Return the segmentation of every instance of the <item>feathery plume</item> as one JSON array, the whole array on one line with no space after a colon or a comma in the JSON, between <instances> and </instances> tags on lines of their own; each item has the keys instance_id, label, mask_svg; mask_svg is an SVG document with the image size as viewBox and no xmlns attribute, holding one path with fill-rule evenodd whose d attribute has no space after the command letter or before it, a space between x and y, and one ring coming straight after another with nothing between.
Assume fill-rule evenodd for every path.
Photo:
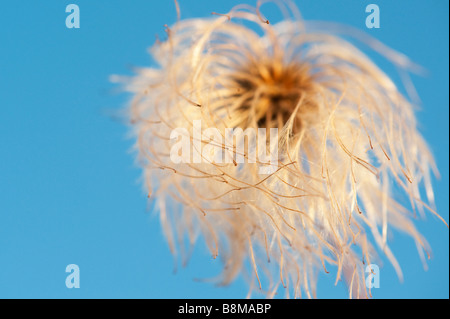
<instances>
[{"instance_id":1,"label":"feathery plume","mask_svg":"<svg viewBox=\"0 0 450 319\"><path fill-rule=\"evenodd\" d=\"M129 116L137 139L136 147L149 196L154 199L171 252L186 261L197 238L202 235L214 259L219 256L223 261L223 271L217 280L227 285L241 273L249 279L249 288L258 288L271 297L284 285L287 297L315 297L318 272L335 268L337 281L344 279L348 286L350 297L368 297L370 293L365 284L365 269L376 257L376 247L385 254L401 278L402 273L387 240L387 229L394 228L410 234L423 258L430 250L426 241L411 222L416 213L430 212L435 215L430 170L435 168L432 156L423 138L418 132L412 102L400 93L393 81L356 47L336 34L346 28L332 27L333 32L320 30L328 25L304 22L295 6L289 1L275 1L286 15L282 22L272 25L260 11L261 1L256 8L241 4L225 14L213 13L212 18L181 20L171 27L166 26L167 40L154 45L150 52L160 68L142 68L135 76L124 81L126 88L135 95L129 107ZM415 67L406 57L355 31L351 31L349 35L361 40L401 69ZM269 140L274 140L277 146L276 167L262 174L261 168L273 166L275 162L251 161L252 149L271 151ZM249 134L241 145L237 141L248 130L273 129L258 146ZM225 142L227 129L239 130L231 144ZM204 128L215 128L219 135L204 132ZM246 27L252 23L259 31ZM426 194L426 200L421 199L422 189Z\"/></svg>"}]
</instances>

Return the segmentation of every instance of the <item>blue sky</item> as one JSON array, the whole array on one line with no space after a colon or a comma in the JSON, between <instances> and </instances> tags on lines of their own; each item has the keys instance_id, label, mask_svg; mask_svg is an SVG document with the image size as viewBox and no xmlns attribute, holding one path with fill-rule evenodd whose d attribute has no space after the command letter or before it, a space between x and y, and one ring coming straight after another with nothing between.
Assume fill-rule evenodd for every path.
<instances>
[{"instance_id":1,"label":"blue sky","mask_svg":"<svg viewBox=\"0 0 450 319\"><path fill-rule=\"evenodd\" d=\"M174 272L174 265L156 216L151 212L139 180L140 172L130 151L133 141L127 137L128 128L114 116L126 103L128 95L117 93L117 87L107 81L110 74L131 74L132 66L150 66L152 62L146 50L154 43L155 34L163 35L163 24L173 24L176 18L173 1L122 0L32 1L19 0L4 2L0 14L0 298L244 298L247 291L242 279L225 288L198 282L194 278L213 276L220 271L220 260L213 261L203 243L199 242L189 265ZM423 103L418 116L421 131L432 147L442 178L434 181L438 212L449 221L449 81L448 2L439 0L429 1L406 1L304 0L296 2L306 20L325 20L345 23L365 31L397 50L406 54L429 71L426 77L412 76ZM385 259L381 273L381 287L373 292L375 298L449 298L449 229L429 214L427 220L415 222L433 248L433 256L426 273L423 269L413 241L395 231L391 246L403 268L406 282L400 284L392 267ZM212 11L225 12L240 1L179 0L183 18L208 17ZM347 298L347 292L343 284L334 285L334 278L323 275L319 277L318 298ZM379 4L381 14L381 29L365 29L365 6L370 3ZM71 3L77 4L81 12L81 29L67 29L65 6ZM77 264L80 268L80 289L68 289L65 285L67 264ZM278 12L264 12L270 21L279 18Z\"/></svg>"}]
</instances>

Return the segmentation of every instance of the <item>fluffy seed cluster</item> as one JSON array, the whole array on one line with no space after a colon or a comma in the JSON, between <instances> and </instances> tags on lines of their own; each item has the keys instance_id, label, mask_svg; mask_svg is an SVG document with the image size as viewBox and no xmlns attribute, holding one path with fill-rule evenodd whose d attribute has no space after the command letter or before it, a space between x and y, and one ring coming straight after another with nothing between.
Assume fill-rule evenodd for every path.
<instances>
[{"instance_id":1,"label":"fluffy seed cluster","mask_svg":"<svg viewBox=\"0 0 450 319\"><path fill-rule=\"evenodd\" d=\"M417 212L432 211L433 193L430 180L430 168L434 167L432 156L417 129L412 103L400 93L393 82L363 53L343 38L321 30L319 25L309 27L290 3L281 1L280 7L291 14L278 24L269 23L262 15L259 7L239 6L225 14L203 19L182 20L166 30L167 40L155 44L150 52L160 67L140 69L134 77L125 79L126 88L135 95L128 112L137 140L136 147L149 196L153 199L171 250L185 262L198 237L202 237L214 258L219 257L223 262L223 271L216 280L227 285L240 274L248 279L250 289L259 288L270 297L279 291L282 284L288 297L315 297L318 272L334 271L336 282L343 279L348 284L350 297L367 297L370 293L365 284L366 268L376 256L377 249L386 255L401 278L401 269L389 247L388 230L393 227L410 235L416 244L420 255L424 257L430 252L426 242L411 222ZM207 161L200 163L174 163L169 155L172 145L171 132L177 128L186 128L193 143L193 120L201 120L203 127L213 127L222 132L227 128L278 128L278 165L276 171L266 176L259 173L260 163L218 163ZM409 66L405 57L386 48L374 40L364 41L400 67ZM211 141L205 138L200 141L203 146ZM425 191L427 200L420 199Z\"/></svg>"}]
</instances>

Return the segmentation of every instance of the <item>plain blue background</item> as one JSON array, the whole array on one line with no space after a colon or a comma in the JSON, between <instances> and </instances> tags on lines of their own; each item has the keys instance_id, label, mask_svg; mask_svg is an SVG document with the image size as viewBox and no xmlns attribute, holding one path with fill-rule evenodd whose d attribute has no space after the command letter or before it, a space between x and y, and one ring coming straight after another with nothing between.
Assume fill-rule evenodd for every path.
<instances>
[{"instance_id":1,"label":"plain blue background","mask_svg":"<svg viewBox=\"0 0 450 319\"><path fill-rule=\"evenodd\" d=\"M3 2L0 15L0 298L244 298L248 292L244 282L239 279L229 287L219 288L211 284L196 282L194 278L213 276L220 271L220 260L212 260L201 240L188 266L173 273L174 263L162 233L157 216L151 213L139 179L141 170L134 165L134 155L129 152L133 141L127 138L128 129L114 114L125 106L129 96L116 93L117 86L108 82L110 74L131 74L132 66L149 66L152 62L146 50L154 43L156 33L163 37L163 25L175 23L176 15L173 1L38 0ZM427 77L412 76L423 102L422 109L418 114L421 130L431 146L441 172L441 179L434 181L438 211L448 222L449 166L449 83L448 1L363 1L304 0L296 1L305 19L342 22L366 31L388 45L406 54L430 71ZM391 245L404 271L405 282L400 284L391 265L386 260L381 271L381 288L373 290L374 298L449 298L449 229L429 214L427 220L415 222L433 247L433 258L426 273L423 269L413 241L396 231ZM183 18L209 16L211 11L226 12L240 1L179 0ZM319 277L318 298L347 298L347 292L342 282L335 288L333 275ZM381 13L381 29L365 29L365 6L370 3L378 3ZM65 287L66 264L77 263L81 270L81 289L69 289ZM67 29L65 7L71 3L79 4L81 14L81 29ZM263 12L272 21L279 19L279 13L269 11L275 6L267 5Z\"/></svg>"}]
</instances>

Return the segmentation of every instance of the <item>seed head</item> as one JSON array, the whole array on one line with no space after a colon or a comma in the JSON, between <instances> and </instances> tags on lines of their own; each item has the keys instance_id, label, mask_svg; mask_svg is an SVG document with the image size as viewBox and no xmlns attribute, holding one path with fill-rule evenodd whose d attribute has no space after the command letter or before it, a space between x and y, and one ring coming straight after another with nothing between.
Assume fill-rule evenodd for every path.
<instances>
[{"instance_id":1,"label":"seed head","mask_svg":"<svg viewBox=\"0 0 450 319\"><path fill-rule=\"evenodd\" d=\"M289 8L294 15L275 25L263 17L259 7L238 6L226 14L215 14L212 18L181 20L167 30L167 41L155 43L151 52L159 67L142 69L124 84L135 95L128 111L137 140L136 146L147 189L155 203L171 251L185 260L199 235L205 240L213 257L219 256L223 262L223 273L216 279L225 285L241 274L248 278L250 290L256 287L272 297L281 285L285 287L286 295L314 297L318 271L335 272L335 282L343 278L348 285L350 297L365 297L371 294L365 284L365 269L376 257L377 250L385 254L401 277L401 269L389 247L387 232L391 227L405 232L413 238L422 257L430 249L411 221L417 212L423 214L427 210L434 214L430 170L434 165L432 155L417 129L412 102L401 94L390 78L356 47L335 34L338 28L323 32L320 25L309 24L300 19L296 8L288 2L277 2L285 12ZM276 169L269 174L260 174L259 168L266 162L245 163L212 161L200 150L212 141L207 135L196 136L193 122L200 120L203 128L215 128L222 133L226 128L239 129L277 128L278 156ZM190 144L189 161L173 162L170 155L174 142L170 133L181 128ZM401 69L414 66L407 58L371 39L363 40ZM240 155L235 143L231 149L219 141L216 147L249 159L248 147ZM261 34L246 25L250 22L259 29ZM421 200L422 188L426 190L427 200ZM407 195L408 208L399 194ZM252 148L252 140L246 139L246 145ZM354 30L350 35L362 39Z\"/></svg>"}]
</instances>

